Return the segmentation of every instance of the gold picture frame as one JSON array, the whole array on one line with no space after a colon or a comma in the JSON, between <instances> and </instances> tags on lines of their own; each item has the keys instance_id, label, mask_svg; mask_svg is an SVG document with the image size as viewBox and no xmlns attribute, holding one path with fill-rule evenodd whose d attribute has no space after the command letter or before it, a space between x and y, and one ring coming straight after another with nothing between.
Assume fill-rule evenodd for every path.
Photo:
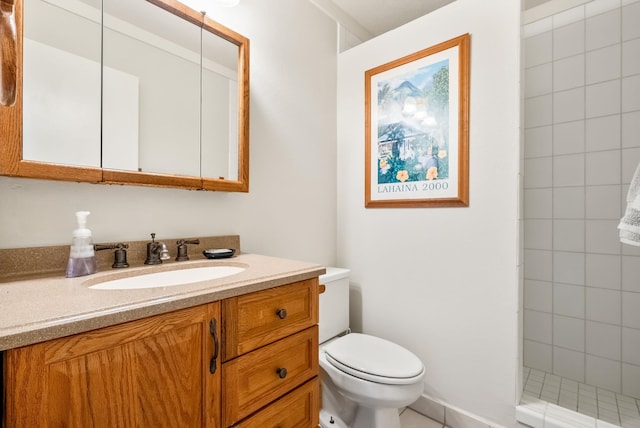
<instances>
[{"instance_id":1,"label":"gold picture frame","mask_svg":"<svg viewBox=\"0 0 640 428\"><path fill-rule=\"evenodd\" d=\"M366 71L365 76L365 208L465 207L469 205L469 91L470 69L470 36L468 33Z\"/></svg>"}]
</instances>

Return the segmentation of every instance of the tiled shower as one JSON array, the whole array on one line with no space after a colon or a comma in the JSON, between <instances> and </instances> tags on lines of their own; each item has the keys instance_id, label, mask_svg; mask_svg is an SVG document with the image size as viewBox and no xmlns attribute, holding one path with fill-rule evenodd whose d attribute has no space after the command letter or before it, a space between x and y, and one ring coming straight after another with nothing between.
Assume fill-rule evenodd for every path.
<instances>
[{"instance_id":1,"label":"tiled shower","mask_svg":"<svg viewBox=\"0 0 640 428\"><path fill-rule=\"evenodd\" d=\"M545 376L603 391L602 397L613 395L632 402L640 399L640 248L621 244L618 239L617 226L626 206L626 196L633 173L640 162L640 0L551 0L555 7L541 6L523 19L524 137L523 223L524 235L524 373ZM637 424L618 421L618 425L640 427L640 415Z\"/></svg>"}]
</instances>

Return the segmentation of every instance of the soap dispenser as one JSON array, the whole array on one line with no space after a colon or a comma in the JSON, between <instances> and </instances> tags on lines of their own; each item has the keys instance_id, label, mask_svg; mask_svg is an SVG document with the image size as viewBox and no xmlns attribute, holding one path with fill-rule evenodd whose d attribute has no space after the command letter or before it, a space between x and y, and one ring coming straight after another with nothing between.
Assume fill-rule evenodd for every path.
<instances>
[{"instance_id":1,"label":"soap dispenser","mask_svg":"<svg viewBox=\"0 0 640 428\"><path fill-rule=\"evenodd\" d=\"M76 211L77 227L73 232L72 242L70 252L66 273L67 278L77 277L92 274L96 272L97 268L91 232L86 226L87 216L91 213L87 211Z\"/></svg>"}]
</instances>

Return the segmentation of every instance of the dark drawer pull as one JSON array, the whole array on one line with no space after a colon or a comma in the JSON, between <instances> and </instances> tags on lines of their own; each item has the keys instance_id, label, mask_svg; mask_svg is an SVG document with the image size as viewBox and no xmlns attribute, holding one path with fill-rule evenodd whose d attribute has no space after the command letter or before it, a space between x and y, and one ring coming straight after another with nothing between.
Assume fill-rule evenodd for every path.
<instances>
[{"instance_id":1,"label":"dark drawer pull","mask_svg":"<svg viewBox=\"0 0 640 428\"><path fill-rule=\"evenodd\" d=\"M276 372L277 372L278 376L280 379L284 379L287 375L287 369L285 368L278 368Z\"/></svg>"},{"instance_id":2,"label":"dark drawer pull","mask_svg":"<svg viewBox=\"0 0 640 428\"><path fill-rule=\"evenodd\" d=\"M284 320L287 316L287 310L283 308L276 310L276 314L280 319Z\"/></svg>"}]
</instances>

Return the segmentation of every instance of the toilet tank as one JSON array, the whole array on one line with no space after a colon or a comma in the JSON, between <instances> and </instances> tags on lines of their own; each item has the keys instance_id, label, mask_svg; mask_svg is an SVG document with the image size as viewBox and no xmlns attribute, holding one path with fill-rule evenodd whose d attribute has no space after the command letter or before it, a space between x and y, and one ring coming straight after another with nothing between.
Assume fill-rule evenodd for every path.
<instances>
[{"instance_id":1,"label":"toilet tank","mask_svg":"<svg viewBox=\"0 0 640 428\"><path fill-rule=\"evenodd\" d=\"M331 267L326 267L326 273L319 277L319 283L326 286L325 292L320 294L319 299L319 341L322 343L346 331L349 327L349 276L350 270L341 268Z\"/></svg>"}]
</instances>

